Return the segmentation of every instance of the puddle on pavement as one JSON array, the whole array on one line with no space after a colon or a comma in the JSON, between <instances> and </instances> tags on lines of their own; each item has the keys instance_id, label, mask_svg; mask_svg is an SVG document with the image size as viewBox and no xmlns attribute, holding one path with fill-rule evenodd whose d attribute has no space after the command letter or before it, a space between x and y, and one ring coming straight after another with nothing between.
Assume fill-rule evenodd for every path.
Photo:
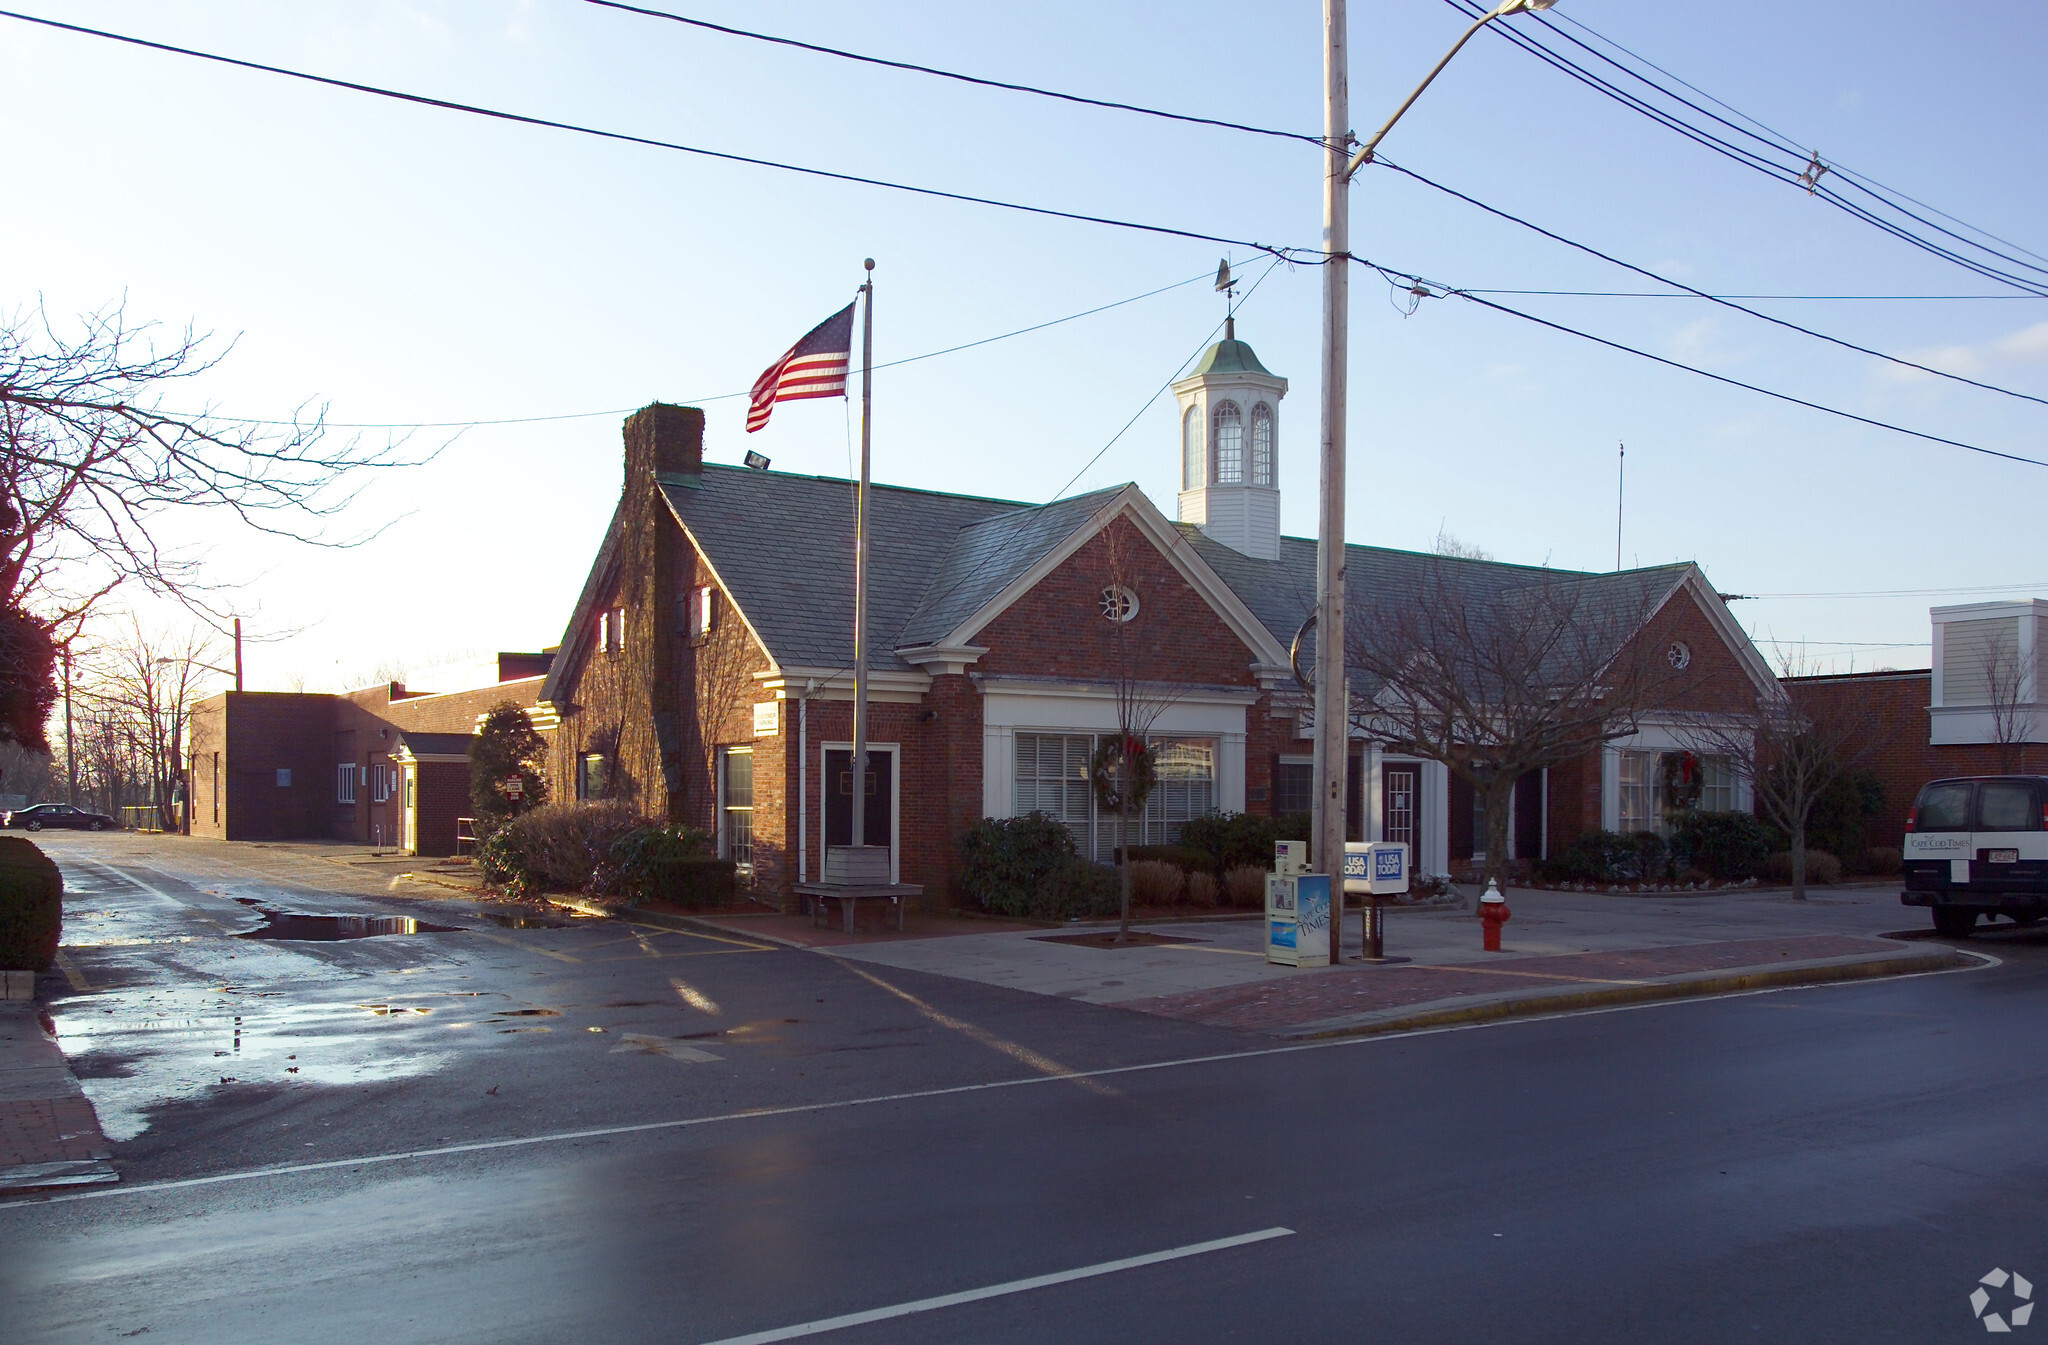
<instances>
[{"instance_id":1,"label":"puddle on pavement","mask_svg":"<svg viewBox=\"0 0 2048 1345\"><path fill-rule=\"evenodd\" d=\"M403 916L310 915L259 908L264 917L263 926L234 936L241 939L304 941L336 941L395 935L460 932L459 927L438 925Z\"/></svg>"},{"instance_id":2,"label":"puddle on pavement","mask_svg":"<svg viewBox=\"0 0 2048 1345\"><path fill-rule=\"evenodd\" d=\"M505 1017L550 1017L561 1016L560 1011L546 1008L528 1008L524 1009L499 1011L496 1016Z\"/></svg>"}]
</instances>

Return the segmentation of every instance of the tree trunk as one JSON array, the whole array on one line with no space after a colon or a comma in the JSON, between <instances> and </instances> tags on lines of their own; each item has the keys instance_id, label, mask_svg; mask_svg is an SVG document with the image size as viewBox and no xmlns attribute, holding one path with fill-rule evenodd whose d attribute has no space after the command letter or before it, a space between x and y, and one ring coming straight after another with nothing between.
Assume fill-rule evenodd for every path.
<instances>
[{"instance_id":1,"label":"tree trunk","mask_svg":"<svg viewBox=\"0 0 2048 1345\"><path fill-rule=\"evenodd\" d=\"M1120 925L1116 942L1124 943L1129 941L1131 914L1131 873L1128 841L1130 808L1127 787L1118 811L1118 848L1120 883Z\"/></svg>"},{"instance_id":2,"label":"tree trunk","mask_svg":"<svg viewBox=\"0 0 2048 1345\"><path fill-rule=\"evenodd\" d=\"M1496 879L1504 889L1507 883L1513 808L1512 803L1515 780L1511 777L1487 781L1481 793L1485 808L1485 838L1486 859L1481 888L1487 878Z\"/></svg>"},{"instance_id":3,"label":"tree trunk","mask_svg":"<svg viewBox=\"0 0 2048 1345\"><path fill-rule=\"evenodd\" d=\"M1804 901L1806 897L1806 881L1807 861L1805 836L1806 832L1806 820L1804 815L1797 820L1791 833L1790 844L1792 895L1794 900Z\"/></svg>"}]
</instances>

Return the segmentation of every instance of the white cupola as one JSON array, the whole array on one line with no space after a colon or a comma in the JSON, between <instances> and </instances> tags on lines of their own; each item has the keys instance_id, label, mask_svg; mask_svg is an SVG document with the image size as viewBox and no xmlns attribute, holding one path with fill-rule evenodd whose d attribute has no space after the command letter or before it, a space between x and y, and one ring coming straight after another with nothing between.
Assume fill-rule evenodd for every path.
<instances>
[{"instance_id":1,"label":"white cupola","mask_svg":"<svg viewBox=\"0 0 2048 1345\"><path fill-rule=\"evenodd\" d=\"M1263 367L1249 345L1235 339L1234 317L1226 320L1226 338L1209 349L1191 374L1171 385L1180 407L1180 521L1195 524L1209 537L1252 558L1275 560L1279 556L1278 405L1289 384Z\"/></svg>"}]
</instances>

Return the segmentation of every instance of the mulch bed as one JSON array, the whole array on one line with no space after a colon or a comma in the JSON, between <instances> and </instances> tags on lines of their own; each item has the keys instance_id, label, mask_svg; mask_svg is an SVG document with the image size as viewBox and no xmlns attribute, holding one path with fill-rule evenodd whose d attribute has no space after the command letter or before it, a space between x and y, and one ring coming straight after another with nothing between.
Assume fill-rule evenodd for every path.
<instances>
[{"instance_id":1,"label":"mulch bed","mask_svg":"<svg viewBox=\"0 0 2048 1345\"><path fill-rule=\"evenodd\" d=\"M1105 949L1161 945L1202 943L1199 939L1141 931L1131 931L1123 943L1119 944L1114 930L1044 937L1035 941L1077 945Z\"/></svg>"}]
</instances>

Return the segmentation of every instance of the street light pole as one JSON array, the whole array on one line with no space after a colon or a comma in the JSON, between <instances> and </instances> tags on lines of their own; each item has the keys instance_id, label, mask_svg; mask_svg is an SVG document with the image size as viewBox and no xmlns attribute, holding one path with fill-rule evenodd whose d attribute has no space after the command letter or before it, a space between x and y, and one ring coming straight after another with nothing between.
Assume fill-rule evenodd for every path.
<instances>
[{"instance_id":1,"label":"street light pole","mask_svg":"<svg viewBox=\"0 0 2048 1345\"><path fill-rule=\"evenodd\" d=\"M1345 834L1349 720L1344 678L1345 490L1348 351L1348 152L1350 145L1346 0L1324 0L1324 135L1322 363L1320 409L1320 503L1317 566L1317 653L1314 686L1316 800L1314 822L1316 867L1331 878L1331 965L1341 961L1343 900L1342 859Z\"/></svg>"},{"instance_id":2,"label":"street light pole","mask_svg":"<svg viewBox=\"0 0 2048 1345\"><path fill-rule=\"evenodd\" d=\"M1494 18L1550 8L1557 0L1505 0L1472 24L1381 128L1352 155L1348 105L1346 0L1324 0L1324 84L1325 88L1323 230L1325 261L1323 278L1320 501L1317 568L1317 655L1314 686L1316 796L1312 823L1314 866L1331 877L1331 966L1342 961L1343 859L1347 810L1349 708L1345 680L1344 594L1346 574L1345 509L1349 249L1348 186L1351 176L1372 158L1381 141L1471 37Z\"/></svg>"}]
</instances>

